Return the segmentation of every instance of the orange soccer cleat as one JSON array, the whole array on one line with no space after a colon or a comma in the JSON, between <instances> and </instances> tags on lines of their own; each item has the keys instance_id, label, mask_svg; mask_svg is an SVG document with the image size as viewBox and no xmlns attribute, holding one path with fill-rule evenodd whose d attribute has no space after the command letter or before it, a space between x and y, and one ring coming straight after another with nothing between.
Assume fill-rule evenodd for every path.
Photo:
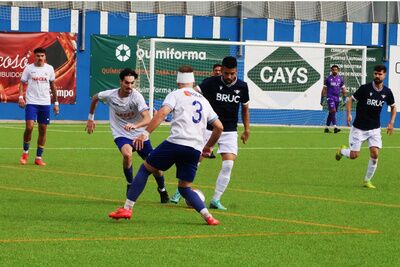
<instances>
[{"instance_id":1,"label":"orange soccer cleat","mask_svg":"<svg viewBox=\"0 0 400 267\"><path fill-rule=\"evenodd\" d=\"M46 163L44 162L43 161L41 158L36 158L34 164L40 166L46 166Z\"/></svg>"},{"instance_id":2,"label":"orange soccer cleat","mask_svg":"<svg viewBox=\"0 0 400 267\"><path fill-rule=\"evenodd\" d=\"M207 224L210 225L218 225L220 222L218 220L211 216L209 216L206 220Z\"/></svg>"},{"instance_id":3,"label":"orange soccer cleat","mask_svg":"<svg viewBox=\"0 0 400 267\"><path fill-rule=\"evenodd\" d=\"M122 207L120 207L115 211L108 214L109 217L116 220L123 219L131 219L132 215L132 210L127 210Z\"/></svg>"},{"instance_id":4,"label":"orange soccer cleat","mask_svg":"<svg viewBox=\"0 0 400 267\"><path fill-rule=\"evenodd\" d=\"M27 153L23 153L20 158L20 164L25 165L27 162L29 154Z\"/></svg>"}]
</instances>

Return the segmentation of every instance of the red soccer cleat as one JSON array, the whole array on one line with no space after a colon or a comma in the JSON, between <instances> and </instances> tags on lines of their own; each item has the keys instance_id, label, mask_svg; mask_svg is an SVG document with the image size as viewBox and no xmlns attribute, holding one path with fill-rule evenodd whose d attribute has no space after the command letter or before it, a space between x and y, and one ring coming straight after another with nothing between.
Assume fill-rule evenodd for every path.
<instances>
[{"instance_id":1,"label":"red soccer cleat","mask_svg":"<svg viewBox=\"0 0 400 267\"><path fill-rule=\"evenodd\" d=\"M116 220L123 219L131 219L132 215L132 210L127 210L122 207L120 208L119 208L115 211L108 214L109 217Z\"/></svg>"},{"instance_id":2,"label":"red soccer cleat","mask_svg":"<svg viewBox=\"0 0 400 267\"><path fill-rule=\"evenodd\" d=\"M211 216L207 218L206 221L208 225L218 225L220 222L216 219L213 217Z\"/></svg>"},{"instance_id":3,"label":"red soccer cleat","mask_svg":"<svg viewBox=\"0 0 400 267\"><path fill-rule=\"evenodd\" d=\"M20 164L25 165L27 162L29 154L27 153L23 153L21 156L20 160Z\"/></svg>"},{"instance_id":4,"label":"red soccer cleat","mask_svg":"<svg viewBox=\"0 0 400 267\"><path fill-rule=\"evenodd\" d=\"M46 166L46 163L41 160L43 159L39 158L36 158L34 164L40 166Z\"/></svg>"}]
</instances>

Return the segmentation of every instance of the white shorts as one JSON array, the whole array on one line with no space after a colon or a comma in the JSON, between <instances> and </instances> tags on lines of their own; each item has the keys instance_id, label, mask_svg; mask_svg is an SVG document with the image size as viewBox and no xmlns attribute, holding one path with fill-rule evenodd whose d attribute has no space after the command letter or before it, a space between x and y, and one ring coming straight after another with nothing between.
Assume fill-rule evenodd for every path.
<instances>
[{"instance_id":1,"label":"white shorts","mask_svg":"<svg viewBox=\"0 0 400 267\"><path fill-rule=\"evenodd\" d=\"M222 132L221 136L217 142L218 146L218 150L217 153L220 154L225 153L229 153L237 155L238 151L238 145L237 140L238 136L236 131L234 132ZM208 141L212 133L212 131L207 130L206 133L206 142Z\"/></svg>"},{"instance_id":2,"label":"white shorts","mask_svg":"<svg viewBox=\"0 0 400 267\"><path fill-rule=\"evenodd\" d=\"M349 140L350 150L355 151L360 151L363 142L367 141L368 139L368 143L369 147L375 147L382 148L381 128L380 130L380 128L369 130L361 130L357 128L353 127L351 127L349 138Z\"/></svg>"}]
</instances>

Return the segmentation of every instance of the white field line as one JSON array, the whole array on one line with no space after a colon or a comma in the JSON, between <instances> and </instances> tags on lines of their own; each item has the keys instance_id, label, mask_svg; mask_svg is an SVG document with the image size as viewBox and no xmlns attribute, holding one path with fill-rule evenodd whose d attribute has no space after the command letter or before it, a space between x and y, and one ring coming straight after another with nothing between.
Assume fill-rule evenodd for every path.
<instances>
[{"instance_id":1,"label":"white field line","mask_svg":"<svg viewBox=\"0 0 400 267\"><path fill-rule=\"evenodd\" d=\"M240 147L239 150L334 150L338 149L338 147ZM55 148L47 147L44 149L49 150L114 150L117 148L113 147L108 148L106 147L65 147ZM22 148L20 147L0 147L0 150L19 150ZM387 147L383 147L383 149L400 149L400 146L389 146ZM362 147L362 149L368 149L368 147Z\"/></svg>"}]
</instances>

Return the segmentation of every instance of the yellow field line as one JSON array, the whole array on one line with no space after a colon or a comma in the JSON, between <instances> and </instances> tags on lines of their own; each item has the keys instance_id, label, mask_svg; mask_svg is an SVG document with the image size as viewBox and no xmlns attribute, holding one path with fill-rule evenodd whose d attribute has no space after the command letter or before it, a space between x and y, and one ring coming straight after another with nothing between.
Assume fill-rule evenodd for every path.
<instances>
[{"instance_id":1,"label":"yellow field line","mask_svg":"<svg viewBox=\"0 0 400 267\"><path fill-rule=\"evenodd\" d=\"M334 198L314 196L294 194L275 192L261 191L255 190L241 189L229 188L230 191L237 192L257 194L277 196L294 198L315 200L336 202L338 203L359 204L392 208L400 208L400 204L393 204L378 202L361 201L340 199ZM63 171L51 170L47 170L35 168L26 168L14 166L4 165L0 165L0 168L4 168L11 169L27 171L41 172L50 173L55 173L65 175L93 177L103 178L107 179L118 180L123 179L120 177L104 175L99 175L88 173L80 173ZM214 189L214 186L199 185L195 185L195 187L202 188ZM175 185L178 183L169 182L165 184Z\"/></svg>"},{"instance_id":2,"label":"yellow field line","mask_svg":"<svg viewBox=\"0 0 400 267\"><path fill-rule=\"evenodd\" d=\"M21 243L44 242L77 241L127 241L150 240L167 240L190 239L196 239L219 238L251 237L268 236L279 236L302 235L334 235L357 234L375 234L377 233L365 232L343 231L341 232L266 232L254 233L232 234L223 234L205 235L165 236L152 236L130 237L98 237L76 238L53 238L31 239L0 239L0 243Z\"/></svg>"},{"instance_id":3,"label":"yellow field line","mask_svg":"<svg viewBox=\"0 0 400 267\"><path fill-rule=\"evenodd\" d=\"M280 222L292 224L296 224L312 226L340 229L345 230L349 230L355 232L359 232L372 233L376 234L381 232L376 230L362 229L353 227L345 226L341 226L329 224L323 224L319 223L296 220L283 219L252 215L247 215L235 213L223 212L214 211L213 213L222 215L227 216L231 216L240 217L248 219L252 219L270 221ZM105 199L96 197L77 195L69 194L54 192L50 192L41 190L26 188L25 189L12 187L0 186L0 189L15 191L36 193L41 194L58 196L70 198L77 198L91 200L112 202L115 203L120 203L123 202L119 200ZM163 207L175 208L177 206L167 206L163 205ZM185 209L188 211L195 211L192 209ZM155 205L154 203L149 205ZM158 204L157 206L162 206ZM145 203L141 203L145 205Z\"/></svg>"}]
</instances>

